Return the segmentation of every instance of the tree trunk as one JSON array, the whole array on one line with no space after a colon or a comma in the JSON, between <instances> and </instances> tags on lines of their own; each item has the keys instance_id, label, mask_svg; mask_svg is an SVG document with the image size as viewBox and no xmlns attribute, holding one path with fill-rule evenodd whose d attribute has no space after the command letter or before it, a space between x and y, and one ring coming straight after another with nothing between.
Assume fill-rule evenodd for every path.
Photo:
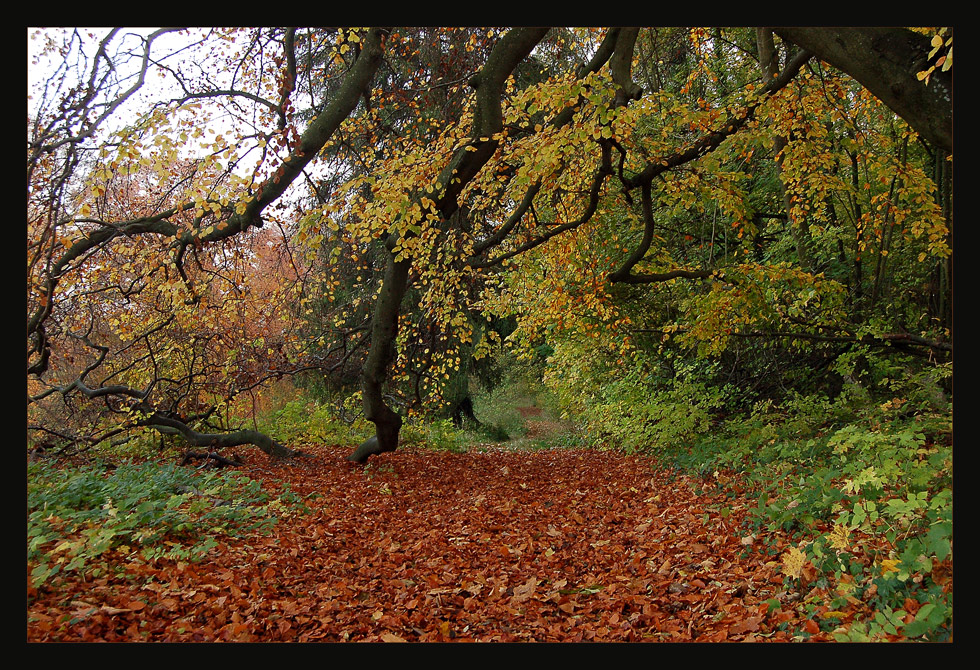
<instances>
[{"instance_id":1,"label":"tree trunk","mask_svg":"<svg viewBox=\"0 0 980 670\"><path fill-rule=\"evenodd\" d=\"M362 393L365 417L375 424L376 435L361 445L347 459L353 462L363 463L373 454L394 451L398 445L398 436L403 419L384 402L383 391L389 369L396 356L395 346L401 302L407 290L410 262L406 259L396 261L393 253L388 249L385 273L381 289L376 302L370 351L363 369Z\"/></svg>"},{"instance_id":2,"label":"tree trunk","mask_svg":"<svg viewBox=\"0 0 980 670\"><path fill-rule=\"evenodd\" d=\"M364 463L372 455L379 454L385 451L380 448L378 436L375 435L361 443L357 449L352 454L348 456L347 460L356 463Z\"/></svg>"},{"instance_id":3,"label":"tree trunk","mask_svg":"<svg viewBox=\"0 0 980 670\"><path fill-rule=\"evenodd\" d=\"M458 196L466 185L494 155L499 143L493 136L502 128L501 100L506 80L520 62L526 58L547 32L548 28L517 28L505 34L495 46L483 68L469 82L476 91L473 127L468 144L459 148L442 172L437 181L440 187L435 207L442 219L447 220L459 209ZM376 303L372 332L371 348L363 370L362 399L366 418L375 424L376 435L363 443L348 457L349 461L363 463L372 455L397 449L402 418L385 403L383 391L389 368L396 355L395 346L401 302L406 292L411 261L407 257L396 261L393 250L398 239L393 233L386 242L388 256L382 286Z\"/></svg>"},{"instance_id":4,"label":"tree trunk","mask_svg":"<svg viewBox=\"0 0 980 670\"><path fill-rule=\"evenodd\" d=\"M464 424L464 419L467 419L478 427L483 425L475 415L472 400L469 395L465 395L455 406L452 415L452 419L454 424L457 428L461 428Z\"/></svg>"}]
</instances>

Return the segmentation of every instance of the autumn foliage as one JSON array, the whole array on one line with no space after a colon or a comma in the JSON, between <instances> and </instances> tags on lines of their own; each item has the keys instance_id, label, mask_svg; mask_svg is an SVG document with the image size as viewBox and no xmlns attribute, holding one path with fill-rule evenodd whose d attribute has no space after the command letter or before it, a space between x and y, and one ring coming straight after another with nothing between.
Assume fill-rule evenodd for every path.
<instances>
[{"instance_id":1,"label":"autumn foliage","mask_svg":"<svg viewBox=\"0 0 980 670\"><path fill-rule=\"evenodd\" d=\"M32 640L181 641L773 641L797 639L829 640L835 628L864 612L858 601L837 612L801 608L810 584L800 593L791 587L778 556L755 552L759 540L742 528L749 500L726 496L716 479L673 475L646 459L604 452L569 450L517 452L493 448L460 455L412 449L359 468L344 462L345 447L315 449L309 457L288 466L243 468L273 488L285 483L308 500L310 512L285 514L270 534L222 544L201 562L131 560L118 553L124 573L62 582L30 591L28 638ZM777 552L789 543L785 536L773 549Z\"/></svg>"},{"instance_id":2,"label":"autumn foliage","mask_svg":"<svg viewBox=\"0 0 980 670\"><path fill-rule=\"evenodd\" d=\"M32 31L29 52L26 237L28 493L28 635L30 640L279 641L531 641L948 640L952 635L952 411L953 291L952 28L630 27L239 27ZM206 476L191 468L230 467L238 476Z\"/></svg>"}]
</instances>

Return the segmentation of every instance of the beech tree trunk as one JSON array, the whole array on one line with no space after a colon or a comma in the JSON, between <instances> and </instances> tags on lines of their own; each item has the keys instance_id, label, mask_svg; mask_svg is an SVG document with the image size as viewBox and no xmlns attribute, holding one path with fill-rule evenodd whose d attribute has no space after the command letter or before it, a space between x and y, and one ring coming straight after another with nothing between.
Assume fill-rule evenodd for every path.
<instances>
[{"instance_id":1,"label":"beech tree trunk","mask_svg":"<svg viewBox=\"0 0 980 670\"><path fill-rule=\"evenodd\" d=\"M376 436L365 442L348 457L349 461L363 463L373 454L393 451L397 448L399 431L403 422L401 416L387 405L383 397L383 391L389 369L397 353L395 347L401 303L407 289L410 263L406 258L397 262L390 248L387 253L386 268L381 289L376 303L372 329L371 347L362 372L362 392L365 417L375 424Z\"/></svg>"},{"instance_id":2,"label":"beech tree trunk","mask_svg":"<svg viewBox=\"0 0 980 670\"><path fill-rule=\"evenodd\" d=\"M484 67L471 79L470 84L476 91L476 107L470 141L453 155L437 181L441 189L434 208L445 222L459 209L458 197L463 188L492 157L499 144L492 136L502 129L501 99L506 80L520 62L526 58L545 35L549 28L517 28L506 33L492 50ZM376 435L363 443L348 457L349 461L363 463L372 455L397 449L402 418L384 400L383 391L390 366L396 356L395 346L401 302L406 292L411 262L407 257L396 261L393 251L398 239L393 233L386 242L387 252L386 268L381 289L375 307L370 350L362 374L362 400L366 418L375 424Z\"/></svg>"}]
</instances>

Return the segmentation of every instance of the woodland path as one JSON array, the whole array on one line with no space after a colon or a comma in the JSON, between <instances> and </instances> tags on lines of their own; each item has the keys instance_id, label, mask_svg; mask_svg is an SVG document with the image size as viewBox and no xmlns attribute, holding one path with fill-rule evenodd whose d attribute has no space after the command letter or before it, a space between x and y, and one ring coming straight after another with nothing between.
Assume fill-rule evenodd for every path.
<instances>
[{"instance_id":1,"label":"woodland path","mask_svg":"<svg viewBox=\"0 0 980 670\"><path fill-rule=\"evenodd\" d=\"M522 417L526 431L524 437L514 438L502 445L514 448L526 448L561 435L570 434L575 430L572 423L554 417L540 407L532 405L518 407L517 411Z\"/></svg>"},{"instance_id":2,"label":"woodland path","mask_svg":"<svg viewBox=\"0 0 980 670\"><path fill-rule=\"evenodd\" d=\"M189 641L665 641L786 640L806 629L816 639L830 639L814 621L801 620L791 594L783 588L778 557L748 550L760 545L740 524L750 502L724 494L712 481L672 475L648 459L600 451L483 449L461 454L409 448L376 457L363 467L346 462L349 445L305 448L311 456L289 464L273 464L257 456L245 471L274 488L286 484L309 501L308 514L284 514L271 534L222 543L201 563L139 561L119 556L119 573L57 584L30 595L28 640Z\"/></svg>"}]
</instances>

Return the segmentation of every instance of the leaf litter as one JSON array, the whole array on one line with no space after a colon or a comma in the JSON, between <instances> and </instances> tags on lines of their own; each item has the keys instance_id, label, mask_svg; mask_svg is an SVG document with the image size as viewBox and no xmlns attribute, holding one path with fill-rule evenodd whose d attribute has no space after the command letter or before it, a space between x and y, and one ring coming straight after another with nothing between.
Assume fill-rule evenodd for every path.
<instances>
[{"instance_id":1,"label":"leaf litter","mask_svg":"<svg viewBox=\"0 0 980 670\"><path fill-rule=\"evenodd\" d=\"M313 447L301 460L243 468L271 490L286 484L307 501L309 513L285 510L271 533L223 541L203 561L143 560L137 552L118 556L111 569L98 576L66 575L28 593L28 641L298 641L466 641L537 642L752 641L801 639L828 640L832 636L794 610L779 559L751 550L753 540L741 525L750 503L725 494L714 482L655 469L652 459L601 451L564 449L516 451L493 447L460 454L409 447L376 457L364 467L346 462L349 446Z\"/></svg>"}]
</instances>

